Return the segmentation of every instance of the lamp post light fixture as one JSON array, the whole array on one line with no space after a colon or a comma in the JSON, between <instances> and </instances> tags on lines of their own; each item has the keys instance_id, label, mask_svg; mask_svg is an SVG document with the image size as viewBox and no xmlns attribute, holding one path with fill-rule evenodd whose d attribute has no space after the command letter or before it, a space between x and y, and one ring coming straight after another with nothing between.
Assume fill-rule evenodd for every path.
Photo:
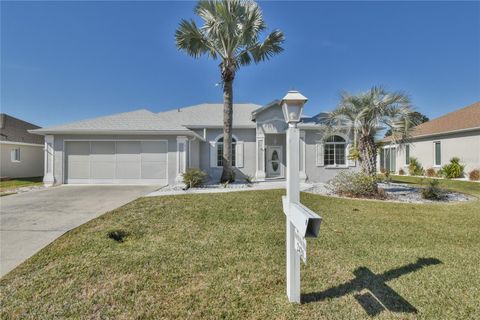
<instances>
[{"instance_id":1,"label":"lamp post light fixture","mask_svg":"<svg viewBox=\"0 0 480 320\"><path fill-rule=\"evenodd\" d=\"M299 92L291 90L285 96L282 100L282 110L286 121L289 125L292 124L296 125L300 120L303 112L303 108L304 104L309 100Z\"/></svg>"},{"instance_id":2,"label":"lamp post light fixture","mask_svg":"<svg viewBox=\"0 0 480 320\"><path fill-rule=\"evenodd\" d=\"M303 112L303 108L308 99L297 91L289 91L286 96L281 100L282 108L285 120L288 124L287 137L286 135L287 145L287 190L286 197L282 198L284 212L286 216L286 268L287 296L290 302L300 303L300 258L306 263L306 242L305 237L314 237L318 236L321 219L317 214L300 204L300 175L299 171L300 153L300 133L297 125L300 121Z\"/></svg>"}]
</instances>

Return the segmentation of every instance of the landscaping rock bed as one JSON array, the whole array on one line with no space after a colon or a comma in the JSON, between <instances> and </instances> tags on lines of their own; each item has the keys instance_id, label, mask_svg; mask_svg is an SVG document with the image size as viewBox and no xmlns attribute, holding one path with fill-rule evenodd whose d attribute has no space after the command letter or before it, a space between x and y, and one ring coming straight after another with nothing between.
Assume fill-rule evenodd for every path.
<instances>
[{"instance_id":1,"label":"landscaping rock bed","mask_svg":"<svg viewBox=\"0 0 480 320\"><path fill-rule=\"evenodd\" d=\"M422 188L406 184L396 183L379 183L378 187L384 190L387 198L386 201L395 201L411 203L429 203L462 202L472 200L473 197L461 193L446 191L442 199L435 201L423 199L421 193ZM333 191L329 189L327 184L322 183L317 183L308 188L303 191L310 193L327 195L332 196L338 196Z\"/></svg>"},{"instance_id":2,"label":"landscaping rock bed","mask_svg":"<svg viewBox=\"0 0 480 320\"><path fill-rule=\"evenodd\" d=\"M200 187L184 190L184 185L178 185L166 186L148 195L151 196L170 195L181 194L204 193L233 192L238 191L257 190L276 189L285 188L285 181L271 181L267 182L255 182L251 184L247 184L244 182L237 182L226 185L210 182ZM446 191L442 200L435 201L431 200L423 199L421 193L422 188L406 184L398 183L379 183L378 186L385 191L386 199L382 201L391 201L411 203L439 203L462 202L471 200L475 198L462 193ZM339 197L324 183L302 183L300 189L304 192Z\"/></svg>"}]
</instances>

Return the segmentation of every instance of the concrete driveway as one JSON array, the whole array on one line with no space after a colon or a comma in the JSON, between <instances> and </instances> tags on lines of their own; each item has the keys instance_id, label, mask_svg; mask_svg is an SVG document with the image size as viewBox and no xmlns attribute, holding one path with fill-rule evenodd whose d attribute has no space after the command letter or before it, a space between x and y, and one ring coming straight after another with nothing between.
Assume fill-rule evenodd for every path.
<instances>
[{"instance_id":1,"label":"concrete driveway","mask_svg":"<svg viewBox=\"0 0 480 320\"><path fill-rule=\"evenodd\" d=\"M11 270L64 233L106 212L128 203L159 188L159 186L142 186L84 185L82 186L61 186L9 196L0 197L0 276L4 275Z\"/></svg>"}]
</instances>

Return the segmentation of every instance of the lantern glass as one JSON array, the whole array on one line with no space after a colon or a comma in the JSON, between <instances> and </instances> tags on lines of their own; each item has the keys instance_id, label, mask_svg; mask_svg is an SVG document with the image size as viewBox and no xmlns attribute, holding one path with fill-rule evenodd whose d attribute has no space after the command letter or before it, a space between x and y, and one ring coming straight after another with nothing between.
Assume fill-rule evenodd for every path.
<instances>
[{"instance_id":1,"label":"lantern glass","mask_svg":"<svg viewBox=\"0 0 480 320\"><path fill-rule=\"evenodd\" d=\"M303 103L296 102L290 101L285 101L283 104L283 111L286 123L296 123L300 122L303 107Z\"/></svg>"},{"instance_id":2,"label":"lantern glass","mask_svg":"<svg viewBox=\"0 0 480 320\"><path fill-rule=\"evenodd\" d=\"M307 102L307 98L297 91L291 89L287 94L282 101L282 108L285 120L288 123L296 123L300 122L304 104Z\"/></svg>"}]
</instances>

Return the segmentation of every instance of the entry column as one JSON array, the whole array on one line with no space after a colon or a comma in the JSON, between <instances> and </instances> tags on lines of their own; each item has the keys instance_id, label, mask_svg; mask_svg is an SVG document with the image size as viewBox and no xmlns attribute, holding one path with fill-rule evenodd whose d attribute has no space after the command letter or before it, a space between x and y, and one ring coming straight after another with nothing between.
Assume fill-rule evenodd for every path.
<instances>
[{"instance_id":1,"label":"entry column","mask_svg":"<svg viewBox=\"0 0 480 320\"><path fill-rule=\"evenodd\" d=\"M187 137L183 136L178 136L177 139L177 146L176 173L176 182L179 183L183 181L183 176L182 176L186 169L187 165L187 157L186 153L187 147L186 148L187 141Z\"/></svg>"}]
</instances>

